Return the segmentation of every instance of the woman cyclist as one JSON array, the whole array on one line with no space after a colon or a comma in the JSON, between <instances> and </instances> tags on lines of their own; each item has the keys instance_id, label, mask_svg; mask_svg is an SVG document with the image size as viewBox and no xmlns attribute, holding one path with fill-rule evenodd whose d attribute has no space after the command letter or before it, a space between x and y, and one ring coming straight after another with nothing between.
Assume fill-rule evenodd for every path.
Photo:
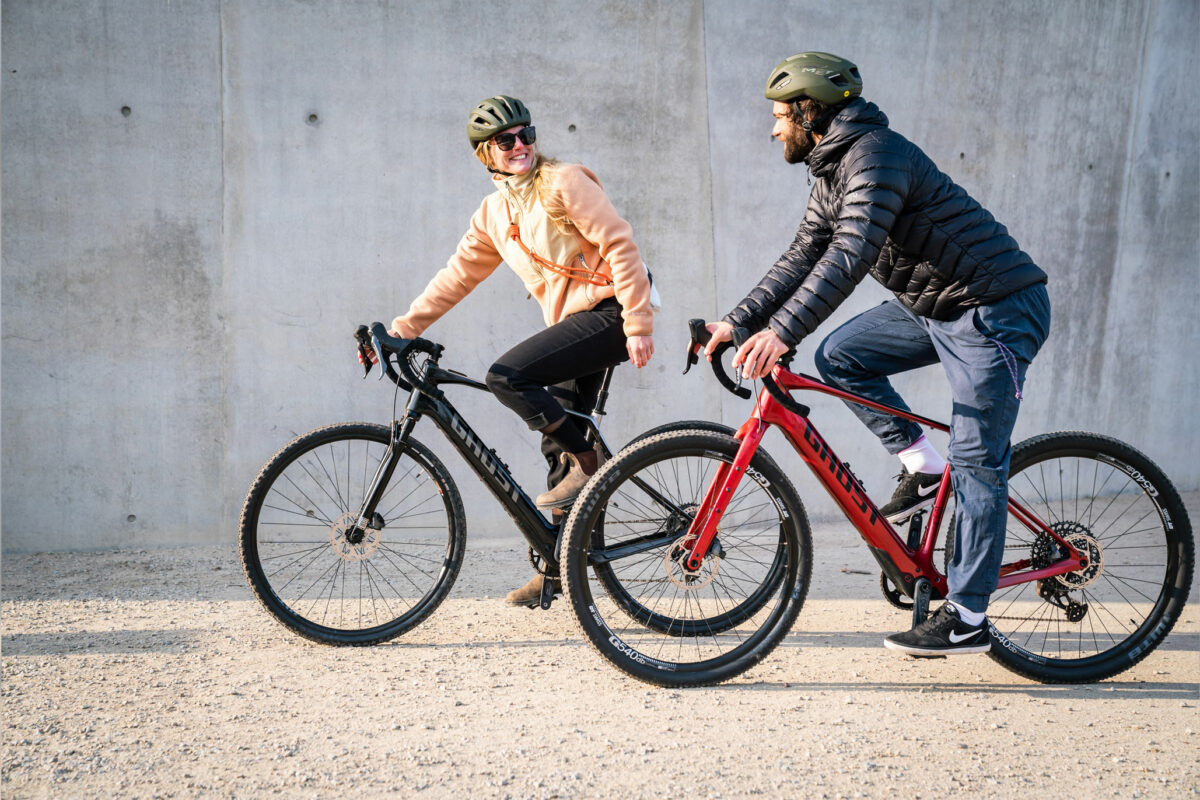
<instances>
[{"instance_id":1,"label":"woman cyclist","mask_svg":"<svg viewBox=\"0 0 1200 800\"><path fill-rule=\"evenodd\" d=\"M402 315L392 320L391 335L416 338L505 262L515 271L542 309L547 328L527 338L497 358L485 380L495 396L543 436L542 450L550 466L549 490L536 499L539 508L560 510L569 506L599 465L599 455L563 407L589 414L596 400L602 370L630 359L640 369L653 356L651 286L630 226L615 210L594 174L582 165L562 163L542 155L535 146L536 134L528 108L517 98L501 95L481 101L470 113L467 131L472 150L491 173L495 190L484 198L452 257ZM539 602L544 577L539 574L505 598L509 605L532 607Z\"/></svg>"}]
</instances>

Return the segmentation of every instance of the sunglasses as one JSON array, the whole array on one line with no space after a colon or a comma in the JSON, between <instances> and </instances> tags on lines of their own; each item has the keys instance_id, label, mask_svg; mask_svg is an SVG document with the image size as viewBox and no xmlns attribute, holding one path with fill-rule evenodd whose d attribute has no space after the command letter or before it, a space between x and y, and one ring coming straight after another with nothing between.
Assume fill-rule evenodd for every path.
<instances>
[{"instance_id":1,"label":"sunglasses","mask_svg":"<svg viewBox=\"0 0 1200 800\"><path fill-rule=\"evenodd\" d=\"M503 132L493 137L492 140L501 151L511 151L515 145L518 138L524 145L532 145L536 140L536 131L534 126L528 126L515 133Z\"/></svg>"}]
</instances>

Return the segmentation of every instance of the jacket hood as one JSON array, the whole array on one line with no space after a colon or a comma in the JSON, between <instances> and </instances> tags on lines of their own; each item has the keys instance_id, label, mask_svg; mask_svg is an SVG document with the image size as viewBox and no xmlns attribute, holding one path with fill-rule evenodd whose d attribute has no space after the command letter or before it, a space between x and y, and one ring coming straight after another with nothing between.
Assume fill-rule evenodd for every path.
<instances>
[{"instance_id":1,"label":"jacket hood","mask_svg":"<svg viewBox=\"0 0 1200 800\"><path fill-rule=\"evenodd\" d=\"M885 114L873 103L858 97L845 106L830 123L826 133L810 154L808 163L812 173L818 177L824 177L832 173L848 148L861 137L873 131L888 127L888 120Z\"/></svg>"}]
</instances>

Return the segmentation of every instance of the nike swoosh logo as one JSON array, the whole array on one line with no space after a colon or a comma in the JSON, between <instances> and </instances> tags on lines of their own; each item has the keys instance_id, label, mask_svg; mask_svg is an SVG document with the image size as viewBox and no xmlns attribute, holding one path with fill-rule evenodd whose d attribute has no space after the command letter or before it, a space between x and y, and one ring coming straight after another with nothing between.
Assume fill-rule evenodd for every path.
<instances>
[{"instance_id":1,"label":"nike swoosh logo","mask_svg":"<svg viewBox=\"0 0 1200 800\"><path fill-rule=\"evenodd\" d=\"M949 639L951 643L956 644L977 635L978 631L972 631L965 634L957 635L953 632L949 634Z\"/></svg>"},{"instance_id":2,"label":"nike swoosh logo","mask_svg":"<svg viewBox=\"0 0 1200 800\"><path fill-rule=\"evenodd\" d=\"M918 496L923 497L927 496L938 489L940 486L940 482L938 483L932 484L926 487L918 487L917 492Z\"/></svg>"}]
</instances>

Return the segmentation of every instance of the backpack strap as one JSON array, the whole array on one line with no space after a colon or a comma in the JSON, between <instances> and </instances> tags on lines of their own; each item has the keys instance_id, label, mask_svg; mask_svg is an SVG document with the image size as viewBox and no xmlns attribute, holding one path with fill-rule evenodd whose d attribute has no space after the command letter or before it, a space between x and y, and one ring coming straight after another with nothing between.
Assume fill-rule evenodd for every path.
<instances>
[{"instance_id":1,"label":"backpack strap","mask_svg":"<svg viewBox=\"0 0 1200 800\"><path fill-rule=\"evenodd\" d=\"M504 198L505 205L509 223L507 231L508 238L516 242L520 249L537 265L570 279L577 279L590 284L600 286L612 286L614 282L610 279L605 279L596 275L595 271L584 268L558 264L542 257L531 251L521 238L518 224L514 221L509 200Z\"/></svg>"}]
</instances>

